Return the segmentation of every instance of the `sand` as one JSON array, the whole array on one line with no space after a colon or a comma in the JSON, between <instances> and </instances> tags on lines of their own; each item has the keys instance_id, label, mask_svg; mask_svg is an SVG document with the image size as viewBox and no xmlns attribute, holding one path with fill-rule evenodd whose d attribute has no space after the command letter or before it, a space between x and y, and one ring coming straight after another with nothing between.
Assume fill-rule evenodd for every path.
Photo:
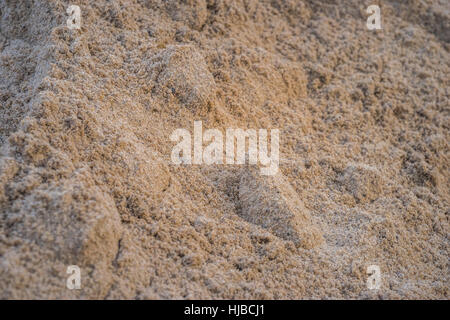
<instances>
[{"instance_id":1,"label":"sand","mask_svg":"<svg viewBox=\"0 0 450 320\"><path fill-rule=\"evenodd\" d=\"M449 150L450 6L448 0L372 1L273 1L189 0L183 1L107 0L8 0L0 2L0 299L352 299L449 299L449 203L450 199ZM192 131L194 121L202 121L204 129L251 128L280 129L280 162L277 176L261 176L255 165L176 165L171 162L172 143L169 137L178 127ZM366 9L369 4L380 4L383 30L366 30ZM70 4L81 6L82 30L68 30L66 9ZM81 290L69 290L66 286L68 265L78 265L81 270ZM367 266L378 265L381 271L381 288L374 290L367 289Z\"/></svg>"}]
</instances>

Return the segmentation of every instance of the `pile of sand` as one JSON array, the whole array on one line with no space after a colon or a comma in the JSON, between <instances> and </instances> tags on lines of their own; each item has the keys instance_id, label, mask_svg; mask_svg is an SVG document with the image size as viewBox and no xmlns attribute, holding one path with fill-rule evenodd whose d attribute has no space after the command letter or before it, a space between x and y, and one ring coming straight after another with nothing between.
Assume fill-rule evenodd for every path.
<instances>
[{"instance_id":1,"label":"pile of sand","mask_svg":"<svg viewBox=\"0 0 450 320\"><path fill-rule=\"evenodd\" d=\"M183 1L141 0L8 0L0 2L0 298L260 298L449 298L449 117L450 7L448 1L327 1L187 0ZM223 131L227 128L280 129L280 170L276 176L260 176L253 166L213 165L175 165L169 160L174 143L168 138L177 127L192 131L194 120L201 120L204 127ZM366 6L376 3L382 8L382 31L366 30ZM66 268L76 264L82 269L81 290L66 289ZM66 10L70 4L81 6L82 30L68 30ZM380 265L382 282L380 290L366 289L367 265Z\"/></svg>"}]
</instances>

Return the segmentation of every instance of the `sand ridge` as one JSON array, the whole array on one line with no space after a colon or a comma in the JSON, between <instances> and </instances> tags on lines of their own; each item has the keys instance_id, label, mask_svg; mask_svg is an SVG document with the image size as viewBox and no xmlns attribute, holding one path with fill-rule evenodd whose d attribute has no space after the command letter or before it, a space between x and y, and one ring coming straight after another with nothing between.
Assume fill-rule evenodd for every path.
<instances>
[{"instance_id":1,"label":"sand ridge","mask_svg":"<svg viewBox=\"0 0 450 320\"><path fill-rule=\"evenodd\" d=\"M366 30L366 4L356 0L334 1L203 0L193 1L107 0L60 0L6 1L0 3L0 298L167 299L280 299L339 298L448 299L449 213L449 5L447 1L375 1L382 9L383 30ZM254 167L215 165L172 165L170 156L173 145L168 136L178 128L192 128L194 121L202 120L205 128L280 128L280 172L277 178L252 175ZM66 289L66 267L75 264L82 269L82 290ZM81 7L82 30L68 30L66 8L73 3ZM382 288L368 291L366 267L377 263L382 271ZM259 219L262 212L276 220Z\"/></svg>"}]
</instances>

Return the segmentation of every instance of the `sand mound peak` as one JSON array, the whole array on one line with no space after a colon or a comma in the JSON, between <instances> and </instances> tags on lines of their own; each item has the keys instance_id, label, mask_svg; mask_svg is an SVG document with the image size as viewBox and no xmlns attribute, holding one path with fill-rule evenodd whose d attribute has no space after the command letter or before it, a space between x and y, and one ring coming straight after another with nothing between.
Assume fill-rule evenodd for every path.
<instances>
[{"instance_id":1,"label":"sand mound peak","mask_svg":"<svg viewBox=\"0 0 450 320\"><path fill-rule=\"evenodd\" d=\"M194 111L197 109L210 108L215 97L216 87L214 79L212 75L209 71L204 59L195 47L190 45L169 45L154 57L156 61L160 60L159 73L156 80L157 85L154 90L156 94L165 97L173 95L178 98L180 102L188 108Z\"/></svg>"},{"instance_id":2,"label":"sand mound peak","mask_svg":"<svg viewBox=\"0 0 450 320\"><path fill-rule=\"evenodd\" d=\"M261 176L257 170L248 169L242 174L239 187L239 198L241 209L241 216L247 221L269 230L276 235L283 239L292 241L298 246L308 249L323 244L323 236L319 229L315 226L309 213L300 200L298 195L290 184L280 172L273 176Z\"/></svg>"}]
</instances>

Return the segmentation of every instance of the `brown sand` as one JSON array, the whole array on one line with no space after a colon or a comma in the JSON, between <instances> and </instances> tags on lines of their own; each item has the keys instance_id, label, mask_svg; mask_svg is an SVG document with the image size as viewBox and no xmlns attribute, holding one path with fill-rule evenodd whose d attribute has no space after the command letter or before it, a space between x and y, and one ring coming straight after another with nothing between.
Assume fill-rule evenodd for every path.
<instances>
[{"instance_id":1,"label":"brown sand","mask_svg":"<svg viewBox=\"0 0 450 320\"><path fill-rule=\"evenodd\" d=\"M448 299L449 290L449 118L450 6L448 1L370 1L348 0L343 1L121 0L7 0L0 3L0 298L140 298L242 298L306 299L311 298L407 298ZM168 137L177 127L192 130L194 120L202 120L204 128L280 128L280 174L271 178L258 175L252 167L223 165L174 165L169 161L173 144ZM366 29L366 7L377 2L382 9L382 31L371 31ZM82 30L69 30L66 26L66 9L72 3L82 7ZM372 264L380 265L383 284L379 290L366 289L366 267ZM75 264L82 269L82 290L66 289L66 267Z\"/></svg>"}]
</instances>

